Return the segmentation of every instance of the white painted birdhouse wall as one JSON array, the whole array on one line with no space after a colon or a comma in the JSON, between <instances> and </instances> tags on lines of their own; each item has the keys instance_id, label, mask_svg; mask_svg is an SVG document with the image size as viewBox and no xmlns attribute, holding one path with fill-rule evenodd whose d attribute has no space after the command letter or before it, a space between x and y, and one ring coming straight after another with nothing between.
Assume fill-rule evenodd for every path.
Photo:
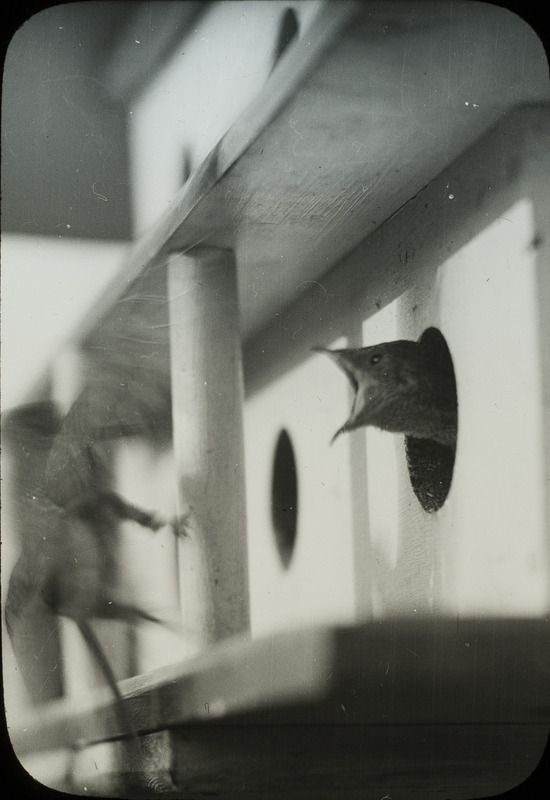
<instances>
[{"instance_id":1,"label":"white painted birdhouse wall","mask_svg":"<svg viewBox=\"0 0 550 800\"><path fill-rule=\"evenodd\" d=\"M353 620L355 613L354 564L355 558L351 511L352 501L349 442L342 438L331 447L330 442L335 430L333 419L343 417L348 403L348 392L344 382L333 381L333 365L319 355L312 355L303 364L283 375L264 391L251 398L245 407L245 430L250 597L251 601L251 624L253 635L289 627ZM278 478L274 472L275 452L281 430L288 434L294 453L297 477L297 521L295 545L286 568L278 550L272 514L272 485Z\"/></svg>"},{"instance_id":2,"label":"white painted birdhouse wall","mask_svg":"<svg viewBox=\"0 0 550 800\"><path fill-rule=\"evenodd\" d=\"M366 491L366 529L370 544L370 584L367 590L372 606L372 612L376 617L387 611L387 596L382 576L386 570L394 571L396 567L399 549L398 535L399 529L399 474L398 467L403 455L403 445L402 438L369 426L358 434L356 439L364 439L365 453ZM399 338L397 330L397 303L394 301L365 321L362 326L363 344L367 345Z\"/></svg>"},{"instance_id":3,"label":"white painted birdhouse wall","mask_svg":"<svg viewBox=\"0 0 550 800\"><path fill-rule=\"evenodd\" d=\"M548 564L544 517L542 394L540 364L542 356L537 321L535 254L530 245L535 234L531 202L520 200L441 266L434 276L425 278L364 324L364 345L374 344L382 339L372 331L378 316L393 311L398 323L395 338L417 339L427 327L437 326L445 336L452 354L457 382L459 417L458 445L451 489L443 508L434 514L423 512L410 484L403 436L366 431L368 475L379 472L376 439L397 454L395 470L385 475L387 486L395 485L398 497L390 489L377 493L369 492L369 512L372 539L380 526L372 518L381 505L395 508L396 517L377 544L373 588L377 613L423 613L427 612L521 616L542 613L548 600ZM392 542L396 543L395 559L388 551Z\"/></svg>"},{"instance_id":4,"label":"white painted birdhouse wall","mask_svg":"<svg viewBox=\"0 0 550 800\"><path fill-rule=\"evenodd\" d=\"M536 234L532 203L527 199L519 200L441 268L437 290L439 317L453 355L458 384L459 436L455 472L443 531L448 580L448 604L463 612L527 616L543 612L548 601L548 565L544 513L543 401L541 367L543 357L538 324L536 253L531 244Z\"/></svg>"},{"instance_id":5,"label":"white painted birdhouse wall","mask_svg":"<svg viewBox=\"0 0 550 800\"><path fill-rule=\"evenodd\" d=\"M250 397L246 405L251 591L252 616L270 628L294 624L306 605L285 599L293 569L310 588L309 600L319 621L341 609L353 618L422 615L538 616L547 613L550 595L547 465L549 416L547 299L550 293L546 239L548 230L547 159L541 144L545 135L535 113L519 111L438 178L320 281L325 291L321 302L314 295L295 301L249 350L256 361L265 350L273 361L261 379L250 369ZM425 512L412 489L403 435L364 428L341 436L331 448L327 441L348 416L351 404L347 379L331 362L321 368L322 355L306 353L312 343L334 348L335 333L341 333L340 346L365 346L401 338L416 340L431 326L444 335L453 361L458 395L458 441L450 491L441 509ZM297 454L298 485L312 494L299 508L296 559L287 574L278 566L269 511L271 468L276 433L283 427L291 431ZM338 519L346 554L333 555L333 574L316 583L313 575L319 568L320 529L331 530ZM325 480L336 481L340 491L322 494L320 488ZM289 371L279 376L276 365L282 353ZM316 479L309 484L307 469L314 462ZM271 610L266 614L266 598L273 598ZM324 611L330 584L330 608Z\"/></svg>"}]
</instances>

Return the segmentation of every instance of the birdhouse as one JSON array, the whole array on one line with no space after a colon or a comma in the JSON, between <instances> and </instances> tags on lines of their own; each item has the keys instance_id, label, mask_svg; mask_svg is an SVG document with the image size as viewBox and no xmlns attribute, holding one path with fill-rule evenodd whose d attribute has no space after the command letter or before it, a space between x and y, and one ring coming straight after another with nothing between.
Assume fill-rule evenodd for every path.
<instances>
[{"instance_id":1,"label":"birdhouse","mask_svg":"<svg viewBox=\"0 0 550 800\"><path fill-rule=\"evenodd\" d=\"M164 528L156 538L130 521L122 524L120 590L129 598L171 611L180 629L132 628L132 652L118 644L124 696L147 750L150 773L169 760L173 785L186 792L266 789L263 772L272 775L274 793L298 787L316 797L425 789L434 798L450 768L452 798L510 788L536 767L545 744L548 700L546 631L550 588L547 464L550 453L549 276L549 82L543 46L524 21L491 4L373 3L210 4L185 44L128 104L139 239L115 282L76 336L83 387L95 387L107 400L114 382L138 387L170 429L166 437L122 436L112 445L113 485L127 500L184 520L186 536ZM456 422L451 437L416 436L417 394L399 431L375 423L345 426L359 400L360 373L348 376L320 349L352 351L402 341L424 348L432 383L443 389ZM90 747L81 751L75 773L90 781L93 748L122 731L111 702L104 701L102 722L75 725ZM67 743L61 723L49 720L39 733L21 735L21 747L30 753L47 734ZM242 765L231 724L246 729L246 751L257 766ZM441 412L435 392L422 412L430 422ZM249 723L268 727L274 756ZM122 81L114 56L107 75ZM496 771L490 765L496 752L507 752ZM295 723L308 725L308 744L301 738ZM477 778L464 778L464 765L475 765ZM393 741L380 741L380 725Z\"/></svg>"}]
</instances>

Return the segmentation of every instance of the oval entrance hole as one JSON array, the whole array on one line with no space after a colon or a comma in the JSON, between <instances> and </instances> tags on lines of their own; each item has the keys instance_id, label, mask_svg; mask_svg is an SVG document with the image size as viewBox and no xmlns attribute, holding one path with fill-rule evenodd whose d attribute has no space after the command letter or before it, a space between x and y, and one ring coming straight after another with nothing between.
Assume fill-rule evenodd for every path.
<instances>
[{"instance_id":1,"label":"oval entrance hole","mask_svg":"<svg viewBox=\"0 0 550 800\"><path fill-rule=\"evenodd\" d=\"M452 445L444 445L431 440L405 436L405 443L408 471L413 490L423 509L428 512L438 511L446 500L451 486L456 452L456 442ZM441 377L441 391L447 405L450 397L458 415L456 382L452 358L444 336L437 328L432 327L424 331L419 341L430 349L430 357L435 364Z\"/></svg>"},{"instance_id":2,"label":"oval entrance hole","mask_svg":"<svg viewBox=\"0 0 550 800\"><path fill-rule=\"evenodd\" d=\"M271 513L277 548L283 566L287 568L291 560L296 540L298 512L298 493L296 463L292 443L287 432L283 429L279 435L276 446L273 465L271 500Z\"/></svg>"}]
</instances>

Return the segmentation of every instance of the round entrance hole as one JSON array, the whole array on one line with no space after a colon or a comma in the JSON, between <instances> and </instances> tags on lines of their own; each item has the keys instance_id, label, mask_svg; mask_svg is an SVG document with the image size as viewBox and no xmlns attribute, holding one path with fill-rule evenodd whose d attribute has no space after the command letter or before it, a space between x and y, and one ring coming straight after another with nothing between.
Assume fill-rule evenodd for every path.
<instances>
[{"instance_id":1,"label":"round entrance hole","mask_svg":"<svg viewBox=\"0 0 550 800\"><path fill-rule=\"evenodd\" d=\"M278 436L273 465L271 500L272 520L277 548L283 566L287 568L291 560L296 540L298 511L298 493L296 464L293 447L288 433L283 429Z\"/></svg>"},{"instance_id":2,"label":"round entrance hole","mask_svg":"<svg viewBox=\"0 0 550 800\"><path fill-rule=\"evenodd\" d=\"M408 470L412 488L423 509L427 512L434 512L440 509L447 498L451 485L455 461L456 443L442 444L432 440L405 436L405 446ZM418 341L426 346L431 366L436 369L440 391L439 400L442 406L458 414L456 382L452 358L444 336L437 328L427 328Z\"/></svg>"}]
</instances>

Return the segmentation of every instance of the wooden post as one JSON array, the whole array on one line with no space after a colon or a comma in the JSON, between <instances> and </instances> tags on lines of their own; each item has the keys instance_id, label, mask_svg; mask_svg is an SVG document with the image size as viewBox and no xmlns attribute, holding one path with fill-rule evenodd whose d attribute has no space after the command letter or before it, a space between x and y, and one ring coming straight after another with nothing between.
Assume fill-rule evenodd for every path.
<instances>
[{"instance_id":1,"label":"wooden post","mask_svg":"<svg viewBox=\"0 0 550 800\"><path fill-rule=\"evenodd\" d=\"M178 485L179 514L188 516L188 535L180 539L181 596L184 634L192 643L192 650L197 650L212 642L249 629L249 606L244 487L243 403L242 359L235 262L231 251L209 248L197 248L188 253L170 255L168 267L168 286L170 302L171 355L174 445Z\"/></svg>"}]
</instances>

